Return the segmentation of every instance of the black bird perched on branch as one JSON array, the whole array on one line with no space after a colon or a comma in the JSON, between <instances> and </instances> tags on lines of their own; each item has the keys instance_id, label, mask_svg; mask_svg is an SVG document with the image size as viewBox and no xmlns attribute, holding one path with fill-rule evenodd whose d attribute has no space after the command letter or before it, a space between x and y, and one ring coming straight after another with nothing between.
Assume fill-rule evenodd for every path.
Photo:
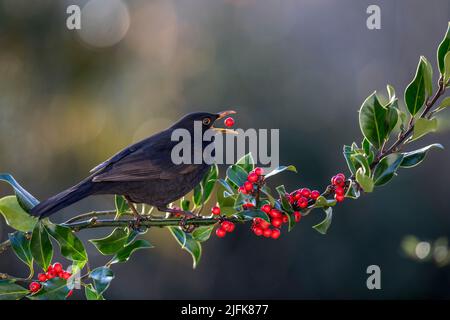
<instances>
[{"instance_id":1,"label":"black bird perched on branch","mask_svg":"<svg viewBox=\"0 0 450 320\"><path fill-rule=\"evenodd\" d=\"M202 133L210 128L227 133L233 130L212 127L215 121L235 112L230 110L215 114L203 112L190 113L186 115L170 127L122 150L112 157L91 170L92 174L76 185L40 203L31 210L32 215L43 217L47 217L60 210L90 195L103 195L108 194L123 195L128 202L134 214L140 217L133 203L143 203L151 205L163 212L182 213L189 215L189 212L168 208L168 204L180 198L189 192L199 183L210 166L203 161L199 164L174 164L171 157L172 149L179 141L172 141L172 133L177 129L187 129L193 138L195 120L201 122ZM195 148L193 139L191 139L191 152L199 152ZM205 141L200 146L205 148Z\"/></svg>"}]
</instances>

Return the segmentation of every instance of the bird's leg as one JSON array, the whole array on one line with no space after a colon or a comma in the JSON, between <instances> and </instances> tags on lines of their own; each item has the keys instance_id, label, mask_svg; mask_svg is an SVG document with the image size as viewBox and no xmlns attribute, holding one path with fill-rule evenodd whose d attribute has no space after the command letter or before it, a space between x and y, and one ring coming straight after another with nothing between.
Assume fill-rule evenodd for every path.
<instances>
[{"instance_id":1,"label":"bird's leg","mask_svg":"<svg viewBox=\"0 0 450 320\"><path fill-rule=\"evenodd\" d=\"M136 224L138 228L142 219L142 217L138 212L134 204L128 196L124 196L128 204L128 205L136 219Z\"/></svg>"},{"instance_id":2,"label":"bird's leg","mask_svg":"<svg viewBox=\"0 0 450 320\"><path fill-rule=\"evenodd\" d=\"M188 218L192 218L196 215L189 211L182 210L178 208L170 208L165 207L157 209L161 212L167 212L173 214L179 214L183 215L182 219L180 221L180 226L182 230L188 233L192 232L192 231L197 227L193 225L189 225L186 223Z\"/></svg>"}]
</instances>

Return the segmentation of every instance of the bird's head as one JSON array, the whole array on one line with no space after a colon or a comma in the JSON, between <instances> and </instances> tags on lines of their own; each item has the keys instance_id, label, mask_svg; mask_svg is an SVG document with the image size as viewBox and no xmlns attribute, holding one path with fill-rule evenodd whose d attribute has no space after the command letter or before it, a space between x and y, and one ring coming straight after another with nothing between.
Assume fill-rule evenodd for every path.
<instances>
[{"instance_id":1,"label":"bird's head","mask_svg":"<svg viewBox=\"0 0 450 320\"><path fill-rule=\"evenodd\" d=\"M228 110L217 113L200 112L196 112L190 113L186 115L173 125L172 128L181 128L186 129L190 131L193 130L195 121L201 122L202 126L202 130L203 132L209 129L215 130L219 132L236 134L235 130L224 128L218 128L214 127L214 123L218 120L222 119L226 116L237 113L232 110Z\"/></svg>"}]
</instances>

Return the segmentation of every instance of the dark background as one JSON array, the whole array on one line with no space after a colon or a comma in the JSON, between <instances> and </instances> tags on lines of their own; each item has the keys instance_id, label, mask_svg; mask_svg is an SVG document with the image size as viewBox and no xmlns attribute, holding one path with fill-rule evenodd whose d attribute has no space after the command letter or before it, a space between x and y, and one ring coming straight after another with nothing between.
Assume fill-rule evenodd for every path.
<instances>
[{"instance_id":1,"label":"dark background","mask_svg":"<svg viewBox=\"0 0 450 320\"><path fill-rule=\"evenodd\" d=\"M435 52L450 19L449 0L436 1L229 0L127 1L129 24L123 12L112 19L98 11L99 16L82 24L82 32L68 30L65 25L67 5L75 3L83 6L87 1L52 1L0 0L0 171L12 173L20 183L41 200L81 180L92 167L130 143L160 130L185 113L196 110L218 111L232 107L238 111L237 126L241 128L280 128L280 162L297 166L300 174L284 173L273 182L284 183L288 189L304 186L323 188L333 174L347 169L341 153L342 145L361 141L357 110L364 99L375 89L384 94L387 82L395 86L399 96L412 78L420 55L425 55L436 67ZM433 263L418 263L405 257L400 247L401 240L410 233L429 240L450 235L449 166L450 150L433 151L421 167L402 171L393 182L371 194L336 208L333 224L325 237L310 228L322 218L319 212L306 218L290 233L275 241L257 238L245 227L240 227L225 239L213 238L204 245L202 262L192 271L190 255L180 249L167 230L151 230L146 236L157 248L136 253L129 263L114 266L116 277L105 296L110 299L223 298L355 299L404 298L450 298L450 268L437 268ZM53 218L58 221L90 209L109 209L113 205L110 197L88 198ZM9 252L0 256L0 271L18 275L26 273L25 267ZM382 290L369 291L366 287L366 267L372 264L380 265L382 273ZM371 3L381 6L381 30L367 30L366 9ZM440 133L427 137L419 145L438 141L449 147L448 117L443 119ZM79 234L83 240L104 235L108 231L90 230ZM106 261L88 245L92 266ZM10 230L1 218L0 239L4 240ZM6 184L1 184L0 195L12 193ZM118 29L124 31L124 38L116 37ZM98 47L109 40L109 46Z\"/></svg>"}]
</instances>

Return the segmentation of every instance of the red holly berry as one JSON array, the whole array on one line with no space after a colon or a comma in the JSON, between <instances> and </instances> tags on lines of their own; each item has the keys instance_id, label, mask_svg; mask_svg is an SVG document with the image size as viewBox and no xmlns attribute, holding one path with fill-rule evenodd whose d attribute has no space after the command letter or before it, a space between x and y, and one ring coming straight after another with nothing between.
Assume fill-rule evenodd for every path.
<instances>
[{"instance_id":1,"label":"red holly berry","mask_svg":"<svg viewBox=\"0 0 450 320\"><path fill-rule=\"evenodd\" d=\"M238 189L239 192L243 194L247 194L247 192L244 186L240 186Z\"/></svg>"},{"instance_id":2,"label":"red holly berry","mask_svg":"<svg viewBox=\"0 0 450 320\"><path fill-rule=\"evenodd\" d=\"M262 206L261 209L261 210L267 214L269 214L269 213L272 209L271 205L267 204L266 204Z\"/></svg>"},{"instance_id":3,"label":"red holly berry","mask_svg":"<svg viewBox=\"0 0 450 320\"><path fill-rule=\"evenodd\" d=\"M232 127L233 126L235 122L233 118L231 117L229 117L225 119L224 122L225 126L230 127Z\"/></svg>"},{"instance_id":4,"label":"red holly berry","mask_svg":"<svg viewBox=\"0 0 450 320\"><path fill-rule=\"evenodd\" d=\"M263 231L263 236L267 238L271 237L272 233L272 230L268 228Z\"/></svg>"},{"instance_id":5,"label":"red holly berry","mask_svg":"<svg viewBox=\"0 0 450 320\"><path fill-rule=\"evenodd\" d=\"M29 289L32 293L38 292L41 287L41 285L37 282L32 282L31 284L30 282Z\"/></svg>"},{"instance_id":6,"label":"red holly berry","mask_svg":"<svg viewBox=\"0 0 450 320\"><path fill-rule=\"evenodd\" d=\"M49 280L55 278L57 276L57 272L56 274L52 269L50 272L49 270L46 274L47 279Z\"/></svg>"},{"instance_id":7,"label":"red holly berry","mask_svg":"<svg viewBox=\"0 0 450 320\"><path fill-rule=\"evenodd\" d=\"M301 197L301 193L299 191L295 191L292 193L293 195L294 200L298 201Z\"/></svg>"},{"instance_id":8,"label":"red holly berry","mask_svg":"<svg viewBox=\"0 0 450 320\"><path fill-rule=\"evenodd\" d=\"M247 181L244 182L244 187L247 192L249 192L253 191L253 184L251 182Z\"/></svg>"},{"instance_id":9,"label":"red holly berry","mask_svg":"<svg viewBox=\"0 0 450 320\"><path fill-rule=\"evenodd\" d=\"M47 269L47 272L53 271L53 266L51 265L49 265Z\"/></svg>"},{"instance_id":10,"label":"red holly berry","mask_svg":"<svg viewBox=\"0 0 450 320\"><path fill-rule=\"evenodd\" d=\"M344 180L346 179L346 178L344 174L343 173L339 173L335 176L337 177L341 177L343 181Z\"/></svg>"},{"instance_id":11,"label":"red holly berry","mask_svg":"<svg viewBox=\"0 0 450 320\"><path fill-rule=\"evenodd\" d=\"M252 171L255 173L259 176L262 176L264 174L264 170L262 168L258 167L257 167Z\"/></svg>"},{"instance_id":12,"label":"red holly berry","mask_svg":"<svg viewBox=\"0 0 450 320\"><path fill-rule=\"evenodd\" d=\"M341 173L336 175L332 178L332 183L333 185L343 187L345 184L345 176Z\"/></svg>"},{"instance_id":13,"label":"red holly berry","mask_svg":"<svg viewBox=\"0 0 450 320\"><path fill-rule=\"evenodd\" d=\"M222 228L227 232L231 232L233 231L235 227L234 223L233 223L229 221L225 221L221 223L221 228Z\"/></svg>"},{"instance_id":14,"label":"red holly berry","mask_svg":"<svg viewBox=\"0 0 450 320\"><path fill-rule=\"evenodd\" d=\"M283 222L281 218L273 218L271 221L272 225L277 228L281 226Z\"/></svg>"},{"instance_id":15,"label":"red holly berry","mask_svg":"<svg viewBox=\"0 0 450 320\"><path fill-rule=\"evenodd\" d=\"M297 201L297 205L301 208L306 208L308 205L308 200L306 198L302 197Z\"/></svg>"},{"instance_id":16,"label":"red holly berry","mask_svg":"<svg viewBox=\"0 0 450 320\"><path fill-rule=\"evenodd\" d=\"M38 273L38 280L41 282L45 282L47 279L46 275L44 273L40 273L39 275Z\"/></svg>"},{"instance_id":17,"label":"red holly berry","mask_svg":"<svg viewBox=\"0 0 450 320\"><path fill-rule=\"evenodd\" d=\"M335 190L335 194L337 195L342 196L346 193L345 192L344 188L340 187L336 187Z\"/></svg>"},{"instance_id":18,"label":"red holly berry","mask_svg":"<svg viewBox=\"0 0 450 320\"><path fill-rule=\"evenodd\" d=\"M280 237L281 231L278 229L273 229L271 234L271 238L274 239L278 239Z\"/></svg>"},{"instance_id":19,"label":"red holly berry","mask_svg":"<svg viewBox=\"0 0 450 320\"><path fill-rule=\"evenodd\" d=\"M315 200L320 196L320 192L316 190L312 190L314 191L311 191L311 195L310 197L314 200Z\"/></svg>"},{"instance_id":20,"label":"red holly berry","mask_svg":"<svg viewBox=\"0 0 450 320\"><path fill-rule=\"evenodd\" d=\"M301 212L296 212L298 211L294 212L294 216L295 222L299 222L302 216L300 213Z\"/></svg>"},{"instance_id":21,"label":"red holly berry","mask_svg":"<svg viewBox=\"0 0 450 320\"><path fill-rule=\"evenodd\" d=\"M252 183L253 183L257 182L259 178L257 174L254 172L252 172L248 175L247 180Z\"/></svg>"},{"instance_id":22,"label":"red holly berry","mask_svg":"<svg viewBox=\"0 0 450 320\"><path fill-rule=\"evenodd\" d=\"M273 209L269 212L269 216L272 218L279 218L283 215L282 214L279 210L275 209Z\"/></svg>"},{"instance_id":23,"label":"red holly berry","mask_svg":"<svg viewBox=\"0 0 450 320\"><path fill-rule=\"evenodd\" d=\"M288 223L289 220L287 216L285 215L283 215L282 219L283 223Z\"/></svg>"},{"instance_id":24,"label":"red holly berry","mask_svg":"<svg viewBox=\"0 0 450 320\"><path fill-rule=\"evenodd\" d=\"M342 195L337 195L336 193L335 198L337 202L341 202L344 201L345 197Z\"/></svg>"},{"instance_id":25,"label":"red holly berry","mask_svg":"<svg viewBox=\"0 0 450 320\"><path fill-rule=\"evenodd\" d=\"M216 215L220 215L221 212L220 207L216 206L215 206L211 209L212 213L212 214Z\"/></svg>"},{"instance_id":26,"label":"red holly berry","mask_svg":"<svg viewBox=\"0 0 450 320\"><path fill-rule=\"evenodd\" d=\"M253 230L254 234L258 236L261 236L263 233L263 229L259 227L254 227Z\"/></svg>"},{"instance_id":27,"label":"red holly berry","mask_svg":"<svg viewBox=\"0 0 450 320\"><path fill-rule=\"evenodd\" d=\"M62 264L58 262L57 262L53 264L53 270L56 274L60 273L63 269Z\"/></svg>"},{"instance_id":28,"label":"red holly berry","mask_svg":"<svg viewBox=\"0 0 450 320\"><path fill-rule=\"evenodd\" d=\"M308 188L302 188L300 191L300 193L303 197L308 198L309 198L311 194L311 190Z\"/></svg>"},{"instance_id":29,"label":"red holly berry","mask_svg":"<svg viewBox=\"0 0 450 320\"><path fill-rule=\"evenodd\" d=\"M62 277L61 278L65 280L67 280L71 277L71 273L67 272L63 272L62 275Z\"/></svg>"},{"instance_id":30,"label":"red holly berry","mask_svg":"<svg viewBox=\"0 0 450 320\"><path fill-rule=\"evenodd\" d=\"M227 233L225 229L221 227L220 227L216 229L216 235L220 238L221 238L225 237L226 233Z\"/></svg>"},{"instance_id":31,"label":"red holly berry","mask_svg":"<svg viewBox=\"0 0 450 320\"><path fill-rule=\"evenodd\" d=\"M259 225L262 229L266 229L270 227L270 223L262 219L261 220L259 223Z\"/></svg>"},{"instance_id":32,"label":"red holly berry","mask_svg":"<svg viewBox=\"0 0 450 320\"><path fill-rule=\"evenodd\" d=\"M242 205L244 210L247 210L252 208L255 206L251 203L246 203Z\"/></svg>"}]
</instances>

